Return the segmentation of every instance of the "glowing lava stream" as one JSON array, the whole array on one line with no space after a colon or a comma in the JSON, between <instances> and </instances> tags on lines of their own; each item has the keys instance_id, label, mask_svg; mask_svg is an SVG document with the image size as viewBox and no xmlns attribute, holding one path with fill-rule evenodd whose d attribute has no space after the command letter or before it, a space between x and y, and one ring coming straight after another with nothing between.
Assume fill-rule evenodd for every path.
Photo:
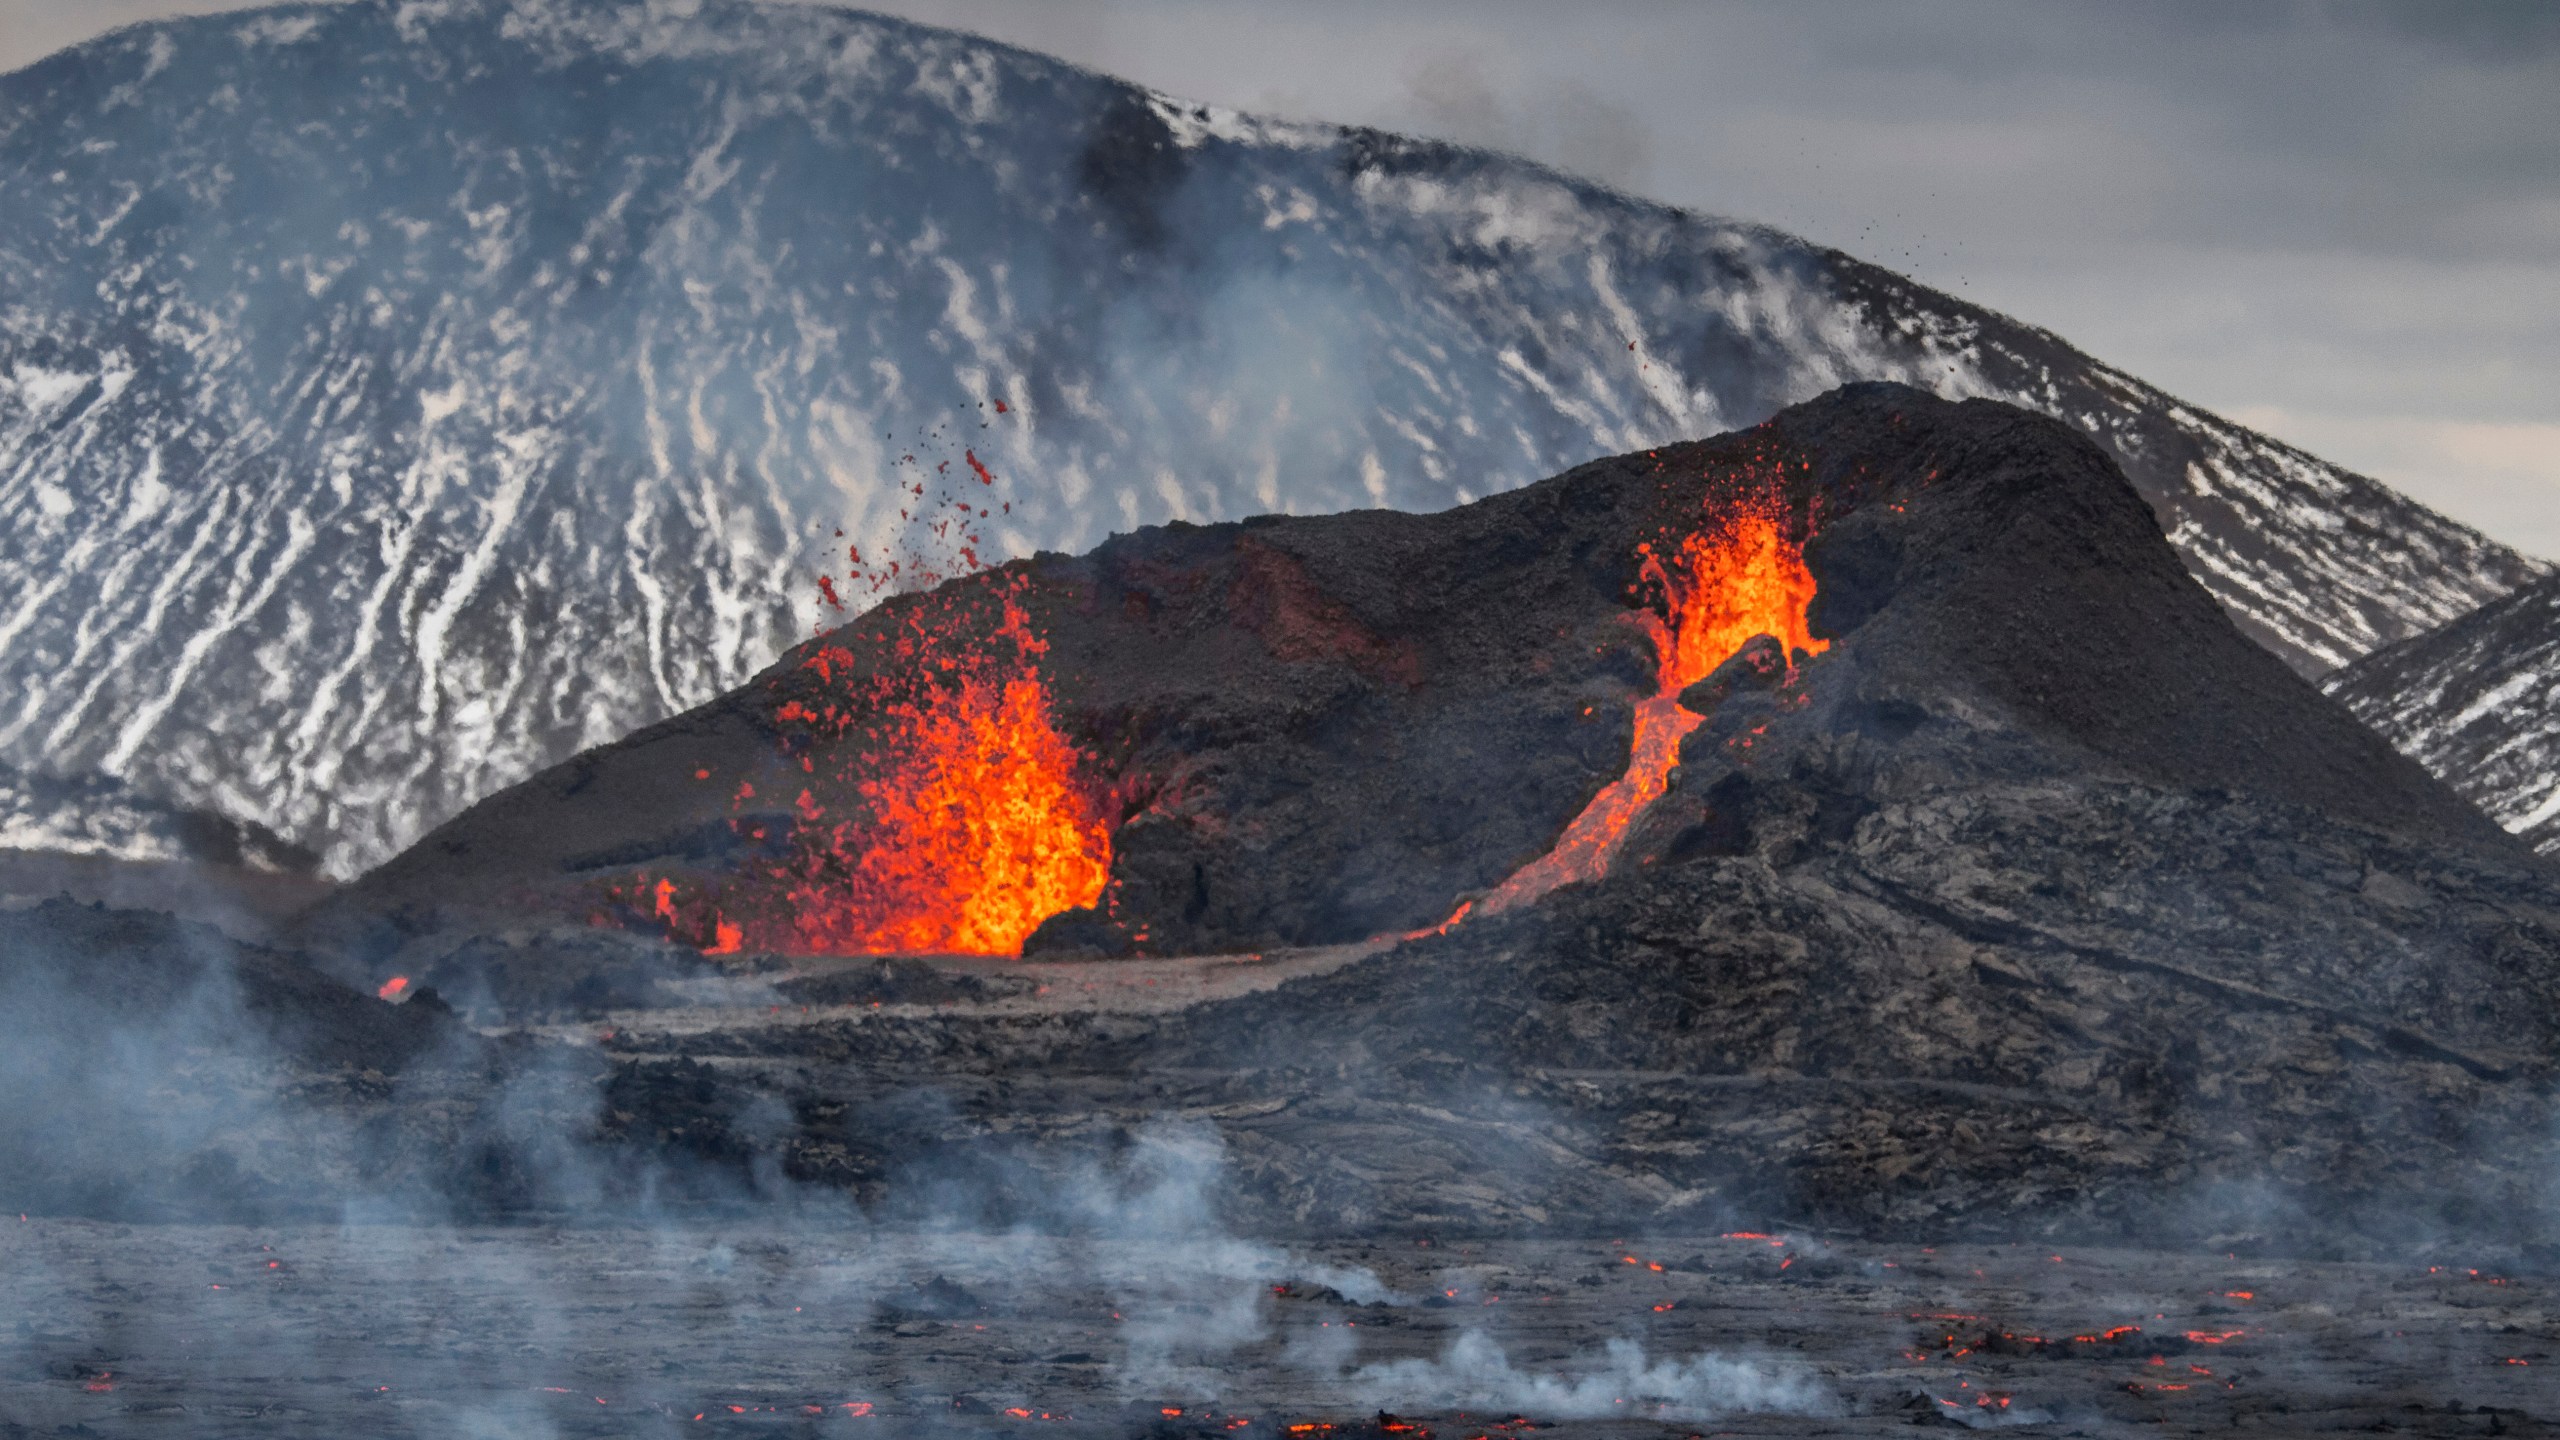
<instances>
[{"instance_id":1,"label":"glowing lava stream","mask_svg":"<svg viewBox=\"0 0 2560 1440\"><path fill-rule=\"evenodd\" d=\"M1797 544L1787 538L1774 515L1749 508L1726 518L1708 532L1687 535L1667 564L1651 545L1641 546L1643 580L1661 587L1671 618L1668 625L1649 609L1638 613L1657 654L1656 692L1637 704L1628 767L1622 776L1600 791L1568 826L1552 850L1530 862L1480 899L1460 907L1442 929L1475 913L1492 914L1530 903L1566 883L1594 879L1605 873L1637 817L1664 793L1683 740L1704 718L1679 705L1677 697L1758 635L1776 636L1791 656L1798 650L1819 655L1830 643L1810 636L1804 614L1817 589Z\"/></svg>"}]
</instances>

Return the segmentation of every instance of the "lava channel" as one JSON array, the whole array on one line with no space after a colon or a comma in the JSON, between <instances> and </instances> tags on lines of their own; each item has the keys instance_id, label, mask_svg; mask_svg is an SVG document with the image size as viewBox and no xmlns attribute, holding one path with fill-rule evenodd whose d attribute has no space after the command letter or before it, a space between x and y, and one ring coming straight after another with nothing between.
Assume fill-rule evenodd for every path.
<instances>
[{"instance_id":1,"label":"lava channel","mask_svg":"<svg viewBox=\"0 0 2560 1440\"><path fill-rule=\"evenodd\" d=\"M1629 764L1621 777L1601 790L1564 831L1555 846L1476 901L1461 906L1448 925L1474 914L1499 913L1534 901L1563 885L1598 878L1606 872L1636 819L1665 792L1683 740L1704 718L1680 705L1677 697L1757 636L1774 636L1789 655L1823 653L1830 643L1810 635L1805 614L1817 587L1774 501L1732 509L1704 531L1690 533L1668 551L1642 544L1639 586L1651 586L1663 599L1663 614L1646 607L1634 616L1653 643L1656 659L1656 690L1636 706Z\"/></svg>"}]
</instances>

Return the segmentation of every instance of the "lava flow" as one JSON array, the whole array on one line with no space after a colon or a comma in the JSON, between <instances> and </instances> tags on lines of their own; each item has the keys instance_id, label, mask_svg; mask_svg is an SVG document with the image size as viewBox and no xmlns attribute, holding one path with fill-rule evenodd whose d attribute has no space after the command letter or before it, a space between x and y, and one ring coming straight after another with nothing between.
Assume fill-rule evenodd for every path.
<instances>
[{"instance_id":1,"label":"lava flow","mask_svg":"<svg viewBox=\"0 0 2560 1440\"><path fill-rule=\"evenodd\" d=\"M1774 636L1789 655L1822 653L1830 644L1809 634L1805 613L1817 587L1774 501L1731 509L1706 531L1689 533L1667 554L1651 545L1641 546L1640 586L1651 586L1663 598L1662 614L1649 607L1635 612L1656 653L1656 691L1637 704L1628 769L1600 792L1567 827L1554 847L1452 918L1495 913L1534 901L1562 885L1597 878L1606 871L1634 821L1665 791L1683 740L1704 718L1680 706L1678 696L1759 635Z\"/></svg>"}]
</instances>

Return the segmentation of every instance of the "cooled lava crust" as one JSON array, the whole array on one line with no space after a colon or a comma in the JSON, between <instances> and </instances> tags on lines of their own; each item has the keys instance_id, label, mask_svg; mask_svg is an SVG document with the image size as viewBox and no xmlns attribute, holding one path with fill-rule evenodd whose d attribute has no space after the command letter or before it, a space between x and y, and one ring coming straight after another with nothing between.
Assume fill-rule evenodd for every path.
<instances>
[{"instance_id":1,"label":"cooled lava crust","mask_svg":"<svg viewBox=\"0 0 2560 1440\"><path fill-rule=\"evenodd\" d=\"M886 969L837 987L786 980L771 1007L616 1012L602 1028L603 1144L634 1167L673 1160L836 1187L887 1209L960 1189L995 1217L1036 1216L1064 1175L1165 1116L1215 1126L1234 1162L1220 1203L1272 1232L1509 1231L1786 1220L1878 1234L2270 1235L2304 1246L2402 1244L2411 1233L2548 1244L2554 1054L2560 1054L2560 883L2541 862L2236 631L2166 546L2148 510L2100 451L2055 423L2006 406L1858 385L1731 436L1612 459L1443 515L1364 514L1150 530L885 606L738 693L497 795L347 891L309 926L370 984L392 953L459 999L492 955L511 958L517 994L565 944L537 927L592 924L598 893L641 876L713 888L761 855L732 797L789 792L801 770L776 708L811 695L807 655L898 631L904 606L1026 613L1054 717L1110 800L1107 903L1040 928L1022 965L1034 994L979 1000ZM1816 584L1798 654L1755 641L1680 697L1702 719L1603 873L1517 907L1444 921L1546 851L1627 762L1632 716L1658 685L1643 555L1739 503L1777 518ZM1114 1013L1039 994L1038 956L1257 950L1384 937L1369 951L1258 993ZM771 972L791 959L740 954L690 963Z\"/></svg>"}]
</instances>

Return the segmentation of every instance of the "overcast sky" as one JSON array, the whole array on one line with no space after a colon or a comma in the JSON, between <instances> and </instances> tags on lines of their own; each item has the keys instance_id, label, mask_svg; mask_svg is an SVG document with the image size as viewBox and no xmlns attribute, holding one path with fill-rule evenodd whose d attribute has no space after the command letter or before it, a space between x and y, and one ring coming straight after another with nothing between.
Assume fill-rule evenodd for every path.
<instances>
[{"instance_id":1,"label":"overcast sky","mask_svg":"<svg viewBox=\"0 0 2560 1440\"><path fill-rule=\"evenodd\" d=\"M884 0L867 8L968 28L1189 97L1267 113L1378 126L1511 149L1677 205L1779 225L2044 327L2174 393L2386 481L2514 545L2560 559L2560 0L2070 3L2065 0L1698 3L1646 0ZM231 6L186 0L0 0L0 70L133 19Z\"/></svg>"}]
</instances>

